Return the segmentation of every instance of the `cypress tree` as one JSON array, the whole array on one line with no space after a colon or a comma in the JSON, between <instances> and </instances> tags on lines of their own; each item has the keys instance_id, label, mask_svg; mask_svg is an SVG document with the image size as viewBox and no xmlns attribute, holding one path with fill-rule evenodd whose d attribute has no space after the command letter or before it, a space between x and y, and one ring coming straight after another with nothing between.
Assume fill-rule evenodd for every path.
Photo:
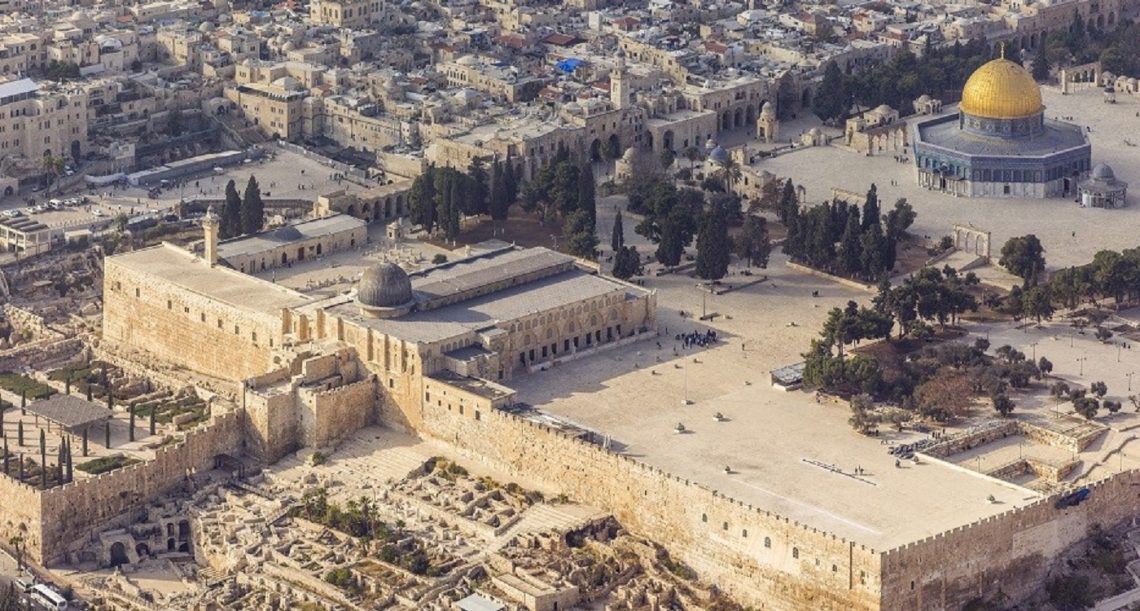
<instances>
[{"instance_id":1,"label":"cypress tree","mask_svg":"<svg viewBox=\"0 0 1140 611\"><path fill-rule=\"evenodd\" d=\"M264 204L261 197L259 185L254 176L251 175L247 183L241 203L240 216L241 233L250 234L258 232L262 229L264 222Z\"/></svg>"},{"instance_id":2,"label":"cypress tree","mask_svg":"<svg viewBox=\"0 0 1140 611\"><path fill-rule=\"evenodd\" d=\"M110 449L111 447L111 435L110 422L105 420L105 448Z\"/></svg>"},{"instance_id":3,"label":"cypress tree","mask_svg":"<svg viewBox=\"0 0 1140 611\"><path fill-rule=\"evenodd\" d=\"M128 406L129 416L129 441L134 443L135 439L135 426L136 416L135 411L133 406Z\"/></svg>"},{"instance_id":4,"label":"cypress tree","mask_svg":"<svg viewBox=\"0 0 1140 611\"><path fill-rule=\"evenodd\" d=\"M150 410L149 419L149 434L152 436L156 434L156 406L152 405Z\"/></svg>"},{"instance_id":5,"label":"cypress tree","mask_svg":"<svg viewBox=\"0 0 1140 611\"><path fill-rule=\"evenodd\" d=\"M862 236L862 266L864 277L873 278L878 278L885 269L883 257L885 246L885 240L879 224L873 224Z\"/></svg>"},{"instance_id":6,"label":"cypress tree","mask_svg":"<svg viewBox=\"0 0 1140 611\"><path fill-rule=\"evenodd\" d=\"M65 395L70 395L72 378L71 380L71 374L69 373L65 381Z\"/></svg>"},{"instance_id":7,"label":"cypress tree","mask_svg":"<svg viewBox=\"0 0 1140 611\"><path fill-rule=\"evenodd\" d=\"M89 433L87 428L85 427L83 431L82 438L82 443L81 447L82 451L82 456L86 458L89 454L88 445L88 441Z\"/></svg>"},{"instance_id":8,"label":"cypress tree","mask_svg":"<svg viewBox=\"0 0 1140 611\"><path fill-rule=\"evenodd\" d=\"M622 215L620 210L616 212L611 238L611 247L615 254L621 251L621 250L624 245L624 232Z\"/></svg>"},{"instance_id":9,"label":"cypress tree","mask_svg":"<svg viewBox=\"0 0 1140 611\"><path fill-rule=\"evenodd\" d=\"M3 450L3 469L4 475L8 475L9 471L10 456L9 452L8 443L5 436L3 443L4 443Z\"/></svg>"},{"instance_id":10,"label":"cypress tree","mask_svg":"<svg viewBox=\"0 0 1140 611\"><path fill-rule=\"evenodd\" d=\"M721 206L714 206L706 216L697 240L696 276L708 280L718 280L726 275L730 259L730 244L727 231L727 223L724 210Z\"/></svg>"},{"instance_id":11,"label":"cypress tree","mask_svg":"<svg viewBox=\"0 0 1140 611\"><path fill-rule=\"evenodd\" d=\"M24 446L24 426L22 421L18 421L17 431L18 441L18 446Z\"/></svg>"},{"instance_id":12,"label":"cypress tree","mask_svg":"<svg viewBox=\"0 0 1140 611\"><path fill-rule=\"evenodd\" d=\"M22 415L26 416L26 407L27 401L26 390L21 390L21 411Z\"/></svg>"},{"instance_id":13,"label":"cypress tree","mask_svg":"<svg viewBox=\"0 0 1140 611\"><path fill-rule=\"evenodd\" d=\"M69 482L73 481L73 457L71 444L70 440L67 441L66 460L66 477L65 481Z\"/></svg>"},{"instance_id":14,"label":"cypress tree","mask_svg":"<svg viewBox=\"0 0 1140 611\"><path fill-rule=\"evenodd\" d=\"M660 237L655 254L656 259L661 263L669 267L677 266L680 262L684 249L682 229L680 223L669 214L661 223Z\"/></svg>"},{"instance_id":15,"label":"cypress tree","mask_svg":"<svg viewBox=\"0 0 1140 611\"><path fill-rule=\"evenodd\" d=\"M86 390L86 399L89 403L93 401L93 396L92 385L88 383Z\"/></svg>"},{"instance_id":16,"label":"cypress tree","mask_svg":"<svg viewBox=\"0 0 1140 611\"><path fill-rule=\"evenodd\" d=\"M57 467L59 470L59 480L62 482L65 476L66 462L66 454L67 450L66 443L67 443L65 438L61 437L57 452Z\"/></svg>"},{"instance_id":17,"label":"cypress tree","mask_svg":"<svg viewBox=\"0 0 1140 611\"><path fill-rule=\"evenodd\" d=\"M829 61L824 69L824 75L815 97L813 105L813 110L818 117L825 121L840 119L845 115L847 107L845 85L843 75L834 61Z\"/></svg>"},{"instance_id":18,"label":"cypress tree","mask_svg":"<svg viewBox=\"0 0 1140 611\"><path fill-rule=\"evenodd\" d=\"M46 450L46 439L44 430L40 429L40 450L41 460L40 464L41 470L41 487L45 489L47 488L47 473Z\"/></svg>"},{"instance_id":19,"label":"cypress tree","mask_svg":"<svg viewBox=\"0 0 1140 611\"><path fill-rule=\"evenodd\" d=\"M505 173L501 162L496 161L492 166L491 179L491 186L489 198L490 215L493 220L499 221L506 220L509 207Z\"/></svg>"},{"instance_id":20,"label":"cypress tree","mask_svg":"<svg viewBox=\"0 0 1140 611\"><path fill-rule=\"evenodd\" d=\"M447 213L447 224L446 235L448 239L455 239L460 232L460 218L461 206L465 196L462 177L456 175L451 182L450 191L446 207Z\"/></svg>"},{"instance_id":21,"label":"cypress tree","mask_svg":"<svg viewBox=\"0 0 1140 611\"><path fill-rule=\"evenodd\" d=\"M25 477L25 470L24 461L22 453L18 454L19 473L19 477L20 481L23 481Z\"/></svg>"},{"instance_id":22,"label":"cypress tree","mask_svg":"<svg viewBox=\"0 0 1140 611\"><path fill-rule=\"evenodd\" d=\"M517 201L520 185L522 181L522 166L514 164L508 157L504 174L504 183L506 194L508 207Z\"/></svg>"},{"instance_id":23,"label":"cypress tree","mask_svg":"<svg viewBox=\"0 0 1140 611\"><path fill-rule=\"evenodd\" d=\"M221 238L224 239L235 237L241 234L242 226L242 219L241 210L242 200L236 188L236 183L231 179L227 184L225 190L225 198L219 222L219 233Z\"/></svg>"},{"instance_id":24,"label":"cypress tree","mask_svg":"<svg viewBox=\"0 0 1140 611\"><path fill-rule=\"evenodd\" d=\"M838 261L840 269L844 274L853 275L859 273L862 269L861 232L858 214L849 214L847 223L841 239L838 254Z\"/></svg>"},{"instance_id":25,"label":"cypress tree","mask_svg":"<svg viewBox=\"0 0 1140 611\"><path fill-rule=\"evenodd\" d=\"M863 210L862 229L866 230L873 224L880 224L880 207L878 202L877 187L873 182L868 190Z\"/></svg>"}]
</instances>

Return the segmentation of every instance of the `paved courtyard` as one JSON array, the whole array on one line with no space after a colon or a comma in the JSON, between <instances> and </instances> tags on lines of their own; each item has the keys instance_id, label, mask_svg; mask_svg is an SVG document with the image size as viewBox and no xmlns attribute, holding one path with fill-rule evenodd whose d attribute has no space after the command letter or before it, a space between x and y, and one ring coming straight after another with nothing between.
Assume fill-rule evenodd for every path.
<instances>
[{"instance_id":1,"label":"paved courtyard","mask_svg":"<svg viewBox=\"0 0 1140 611\"><path fill-rule=\"evenodd\" d=\"M1045 245L1048 266L1053 269L1090 262L1095 251L1107 248L1118 249L1136 247L1136 228L1140 222L1140 145L1140 116L1140 96L1120 95L1116 105L1103 104L1099 90L1084 89L1063 97L1057 88L1046 87L1042 90L1047 117L1073 116L1073 123L1091 128L1089 136L1093 149L1093 164L1104 162L1112 166L1117 177L1131 184L1127 208L1112 210L1081 208L1071 199L1024 200L959 198L922 189L916 183L913 161L898 164L891 155L868 157L836 147L807 148L760 162L759 167L803 185L811 203L829 199L834 187L862 193L875 181L884 210L902 196L913 204L918 215L912 232L936 238L948 234L955 223L969 223L992 232L994 256L1008 238L1034 232ZM793 137L795 133L781 132L782 137Z\"/></svg>"}]
</instances>

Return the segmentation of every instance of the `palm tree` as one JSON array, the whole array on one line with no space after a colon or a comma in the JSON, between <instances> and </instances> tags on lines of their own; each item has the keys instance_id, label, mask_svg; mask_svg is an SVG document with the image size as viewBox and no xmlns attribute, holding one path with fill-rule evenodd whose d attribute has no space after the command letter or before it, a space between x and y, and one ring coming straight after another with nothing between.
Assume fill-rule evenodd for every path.
<instances>
[{"instance_id":1,"label":"palm tree","mask_svg":"<svg viewBox=\"0 0 1140 611\"><path fill-rule=\"evenodd\" d=\"M50 154L44 155L42 163L44 171L49 175L49 179L46 192L50 192L50 188L57 178L63 171L65 164L65 160L61 157L55 157Z\"/></svg>"},{"instance_id":2,"label":"palm tree","mask_svg":"<svg viewBox=\"0 0 1140 611\"><path fill-rule=\"evenodd\" d=\"M741 177L741 170L739 165L735 159L730 156L724 160L722 167L719 172L721 178L724 183L726 192L732 192L732 187Z\"/></svg>"},{"instance_id":3,"label":"palm tree","mask_svg":"<svg viewBox=\"0 0 1140 611\"><path fill-rule=\"evenodd\" d=\"M21 546L24 540L22 536L17 535L12 537L8 540L8 544L13 547L16 553L18 565L19 569L23 567L23 555L24 551Z\"/></svg>"}]
</instances>

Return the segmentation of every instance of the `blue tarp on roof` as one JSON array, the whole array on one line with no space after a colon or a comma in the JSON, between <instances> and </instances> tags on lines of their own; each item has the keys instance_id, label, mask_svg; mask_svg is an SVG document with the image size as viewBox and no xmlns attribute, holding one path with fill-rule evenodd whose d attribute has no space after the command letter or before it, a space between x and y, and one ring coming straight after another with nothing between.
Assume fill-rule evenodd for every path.
<instances>
[{"instance_id":1,"label":"blue tarp on roof","mask_svg":"<svg viewBox=\"0 0 1140 611\"><path fill-rule=\"evenodd\" d=\"M585 63L583 60L575 58L568 58L557 63L556 68L561 71L566 73L570 73L575 71L577 67Z\"/></svg>"}]
</instances>

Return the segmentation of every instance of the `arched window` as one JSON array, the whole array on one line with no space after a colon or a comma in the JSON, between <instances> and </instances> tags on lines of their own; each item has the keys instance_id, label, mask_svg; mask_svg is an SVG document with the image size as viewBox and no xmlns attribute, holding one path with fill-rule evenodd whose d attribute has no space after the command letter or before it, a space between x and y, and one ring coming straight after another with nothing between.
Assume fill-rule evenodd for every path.
<instances>
[{"instance_id":1,"label":"arched window","mask_svg":"<svg viewBox=\"0 0 1140 611\"><path fill-rule=\"evenodd\" d=\"M764 540L764 547L767 548L771 548L771 541L770 537L765 537Z\"/></svg>"},{"instance_id":2,"label":"arched window","mask_svg":"<svg viewBox=\"0 0 1140 611\"><path fill-rule=\"evenodd\" d=\"M793 547L792 554L792 555L794 559L798 559L799 557L799 552L798 547Z\"/></svg>"}]
</instances>

